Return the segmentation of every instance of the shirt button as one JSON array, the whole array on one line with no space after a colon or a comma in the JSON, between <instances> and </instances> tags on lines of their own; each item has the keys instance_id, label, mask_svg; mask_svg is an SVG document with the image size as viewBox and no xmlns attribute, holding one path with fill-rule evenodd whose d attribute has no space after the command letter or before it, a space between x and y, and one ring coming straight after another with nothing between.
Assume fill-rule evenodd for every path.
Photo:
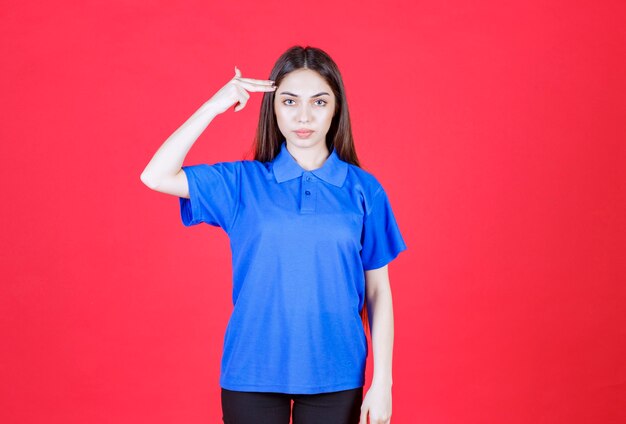
<instances>
[{"instance_id":1,"label":"shirt button","mask_svg":"<svg viewBox=\"0 0 626 424\"><path fill-rule=\"evenodd\" d=\"M310 195L311 194L310 191L306 190L308 191L305 191L306 196L307 195Z\"/></svg>"},{"instance_id":2,"label":"shirt button","mask_svg":"<svg viewBox=\"0 0 626 424\"><path fill-rule=\"evenodd\" d=\"M306 177L306 181L311 181L311 177Z\"/></svg>"}]
</instances>

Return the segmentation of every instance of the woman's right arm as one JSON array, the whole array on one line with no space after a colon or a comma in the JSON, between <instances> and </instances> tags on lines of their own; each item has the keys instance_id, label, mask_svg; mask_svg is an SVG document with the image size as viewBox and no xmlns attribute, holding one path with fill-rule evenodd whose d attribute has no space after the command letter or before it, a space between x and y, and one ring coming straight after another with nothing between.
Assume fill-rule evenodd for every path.
<instances>
[{"instance_id":1,"label":"woman's right arm","mask_svg":"<svg viewBox=\"0 0 626 424\"><path fill-rule=\"evenodd\" d=\"M261 80L242 78L239 70L235 67L235 76L210 99L206 102L162 144L141 174L140 179L147 186L156 191L181 197L189 198L189 192L187 179L182 167L183 162L187 154L195 142L213 119L219 114L225 112L234 104L239 103L235 108L235 112L243 109L250 96L246 91L275 91L272 80Z\"/></svg>"}]
</instances>

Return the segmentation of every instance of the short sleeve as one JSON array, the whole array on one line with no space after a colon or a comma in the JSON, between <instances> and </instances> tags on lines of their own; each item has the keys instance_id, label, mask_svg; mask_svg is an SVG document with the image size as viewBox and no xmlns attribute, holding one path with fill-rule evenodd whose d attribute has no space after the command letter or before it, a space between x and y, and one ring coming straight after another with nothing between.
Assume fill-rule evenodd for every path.
<instances>
[{"instance_id":1,"label":"short sleeve","mask_svg":"<svg viewBox=\"0 0 626 424\"><path fill-rule=\"evenodd\" d=\"M370 210L364 219L361 241L362 248L361 253L362 264L365 271L379 268L384 266L397 257L400 252L404 251L407 247L404 241L395 218L388 198L383 188L381 186L372 199Z\"/></svg>"},{"instance_id":2,"label":"short sleeve","mask_svg":"<svg viewBox=\"0 0 626 424\"><path fill-rule=\"evenodd\" d=\"M221 227L228 233L233 222L238 208L240 185L241 171L239 162L222 162L211 165L203 164L181 167L187 177L190 199L179 197L181 218L185 226L195 225L203 222L215 226Z\"/></svg>"}]
</instances>

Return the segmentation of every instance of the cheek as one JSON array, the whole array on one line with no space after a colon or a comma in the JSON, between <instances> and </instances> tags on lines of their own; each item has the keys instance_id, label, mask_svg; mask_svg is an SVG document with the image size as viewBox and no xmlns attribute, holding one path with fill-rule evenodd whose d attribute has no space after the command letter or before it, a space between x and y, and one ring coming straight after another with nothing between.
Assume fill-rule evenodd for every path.
<instances>
[{"instance_id":1,"label":"cheek","mask_svg":"<svg viewBox=\"0 0 626 424\"><path fill-rule=\"evenodd\" d=\"M276 118L279 123L283 122L287 119L286 118L284 111L279 108L275 109L275 114Z\"/></svg>"},{"instance_id":2,"label":"cheek","mask_svg":"<svg viewBox=\"0 0 626 424\"><path fill-rule=\"evenodd\" d=\"M324 112L323 117L324 121L328 121L330 124L330 121L332 121L334 113L334 111L332 108L328 107L324 110Z\"/></svg>"}]
</instances>

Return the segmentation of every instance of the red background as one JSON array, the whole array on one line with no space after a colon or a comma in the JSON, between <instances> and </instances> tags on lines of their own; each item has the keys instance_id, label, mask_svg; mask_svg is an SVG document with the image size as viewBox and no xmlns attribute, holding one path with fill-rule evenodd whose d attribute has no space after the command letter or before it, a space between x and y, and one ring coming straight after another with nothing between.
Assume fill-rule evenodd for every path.
<instances>
[{"instance_id":1,"label":"red background","mask_svg":"<svg viewBox=\"0 0 626 424\"><path fill-rule=\"evenodd\" d=\"M390 265L395 321L392 423L626 423L626 218L626 89L626 8L622 1L458 1L315 2L107 1L21 2L3 0L0 15L1 76L2 250L0 385L1 423L221 423L218 377L223 334L231 309L229 240L221 229L205 225L183 228L177 198L152 191L138 177L161 143L233 76L235 64L245 77L266 79L276 58L292 44L322 47L336 60L344 76L359 159L385 186L409 249ZM253 94L244 111L219 115L192 148L184 164L245 159L256 127L261 95ZM373 364L370 350L367 390Z\"/></svg>"}]
</instances>

